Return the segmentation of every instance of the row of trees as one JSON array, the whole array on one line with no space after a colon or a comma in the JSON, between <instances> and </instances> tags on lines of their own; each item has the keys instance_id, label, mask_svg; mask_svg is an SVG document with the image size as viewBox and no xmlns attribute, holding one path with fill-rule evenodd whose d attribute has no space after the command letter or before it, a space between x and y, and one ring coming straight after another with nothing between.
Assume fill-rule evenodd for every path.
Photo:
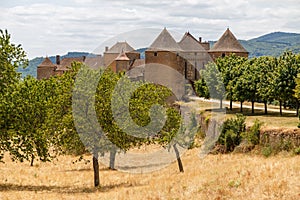
<instances>
[{"instance_id":1,"label":"row of trees","mask_svg":"<svg viewBox=\"0 0 300 200\"><path fill-rule=\"evenodd\" d=\"M297 87L297 76L300 72L300 54L294 54L291 52L287 51L277 58L276 57L264 56L261 57L248 59L243 57L239 57L233 54L222 58L218 58L214 63L210 63L206 66L206 70L201 71L202 78L195 83L196 92L201 96L207 98L216 98L221 99L225 98L230 100L230 108L232 111L232 101L241 101L241 113L243 110L242 104L246 101L252 102L252 113L254 113L254 102L263 102L265 105L265 112L267 115L267 104L276 100L279 102L280 108L280 114L282 114L282 105L288 105L297 109L297 114L298 116L299 100L299 86Z\"/></svg>"},{"instance_id":2,"label":"row of trees","mask_svg":"<svg viewBox=\"0 0 300 200\"><path fill-rule=\"evenodd\" d=\"M186 147L192 143L197 124L194 117L189 127L183 127L182 118L178 109L166 103L166 99L173 93L165 87L148 83L132 82L122 73L116 74L109 70L93 70L81 63L73 62L69 71L60 76L54 76L48 79L38 80L32 77L21 78L20 74L16 71L19 66L26 66L28 62L25 53L20 45L15 45L10 42L10 35L5 31L1 31L0 40L0 150L0 162L7 151L13 160L22 162L26 160L30 161L32 166L36 159L43 161L51 161L56 155L68 153L80 155L87 152L91 152L93 156L93 162L95 186L100 185L99 176L98 156L109 152L111 158L110 167L114 168L115 155L119 151L125 152L131 148L144 144L155 143L167 148L174 148L180 170L183 171L179 153L176 145ZM120 82L123 87L117 87ZM92 119L94 113L96 118Z\"/></svg>"}]
</instances>

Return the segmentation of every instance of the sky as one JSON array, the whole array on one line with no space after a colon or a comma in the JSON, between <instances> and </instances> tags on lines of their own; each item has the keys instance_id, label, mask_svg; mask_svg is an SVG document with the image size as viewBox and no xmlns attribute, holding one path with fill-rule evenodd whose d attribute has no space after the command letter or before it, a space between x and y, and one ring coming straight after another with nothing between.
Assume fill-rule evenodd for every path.
<instances>
[{"instance_id":1,"label":"sky","mask_svg":"<svg viewBox=\"0 0 300 200\"><path fill-rule=\"evenodd\" d=\"M135 48L139 48L149 46L165 26L178 41L187 30L197 38L201 37L205 41L218 39L228 27L238 39L251 39L269 33L278 31L300 33L300 0L294 0L171 0L112 0L108 1L96 0L0 0L0 29L7 30L11 35L13 43L21 44L30 59L39 56L63 55L70 51L80 51L101 53L105 45L109 46L118 41L128 41Z\"/></svg>"}]
</instances>

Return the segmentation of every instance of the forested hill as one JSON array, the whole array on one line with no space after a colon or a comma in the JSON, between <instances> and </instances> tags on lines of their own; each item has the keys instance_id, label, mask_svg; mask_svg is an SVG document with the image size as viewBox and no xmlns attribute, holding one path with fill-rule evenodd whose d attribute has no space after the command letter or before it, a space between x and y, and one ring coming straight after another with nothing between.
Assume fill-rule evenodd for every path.
<instances>
[{"instance_id":1,"label":"forested hill","mask_svg":"<svg viewBox=\"0 0 300 200\"><path fill-rule=\"evenodd\" d=\"M289 50L293 51L295 53L300 53L300 34L295 33L276 32L268 34L253 39L247 40L239 40L242 44L247 50L249 53L249 57L256 57L268 55L269 56L274 56L276 57L283 53L284 51ZM30 75L36 77L36 67L43 61L44 57L38 57L30 60L29 65L26 69L19 69L20 72L22 72L23 76ZM89 54L85 52L70 52L66 55L62 56L62 58L67 57L74 57L85 56ZM144 51L148 48L137 49L141 54L142 59L144 56ZM55 61L55 55L54 56L49 57L54 64ZM211 47L216 41L210 41Z\"/></svg>"},{"instance_id":2,"label":"forested hill","mask_svg":"<svg viewBox=\"0 0 300 200\"><path fill-rule=\"evenodd\" d=\"M294 52L295 53L300 53L300 34L293 33L275 32L263 36L246 41L241 41L241 42L244 46L250 53L250 57L257 57L265 55L275 56L276 57L283 53L282 52L286 50L290 50Z\"/></svg>"},{"instance_id":3,"label":"forested hill","mask_svg":"<svg viewBox=\"0 0 300 200\"><path fill-rule=\"evenodd\" d=\"M26 75L30 75L34 77L35 77L38 75L36 74L37 66L46 58L44 57L37 57L29 61L29 65L26 69L20 68L19 67L18 71L21 72L23 77L28 76ZM87 56L90 54L86 52L69 52L65 55L61 56L61 59L66 58L78 57ZM54 64L56 61L56 56L50 56L49 58Z\"/></svg>"}]
</instances>

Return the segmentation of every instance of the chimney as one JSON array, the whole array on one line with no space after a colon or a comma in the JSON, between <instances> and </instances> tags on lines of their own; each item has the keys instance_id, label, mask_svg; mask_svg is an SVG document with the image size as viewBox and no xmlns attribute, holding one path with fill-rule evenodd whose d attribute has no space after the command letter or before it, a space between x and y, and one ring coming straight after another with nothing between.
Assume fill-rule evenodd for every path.
<instances>
[{"instance_id":1,"label":"chimney","mask_svg":"<svg viewBox=\"0 0 300 200\"><path fill-rule=\"evenodd\" d=\"M199 37L199 41L201 44L202 40L202 37Z\"/></svg>"},{"instance_id":2,"label":"chimney","mask_svg":"<svg viewBox=\"0 0 300 200\"><path fill-rule=\"evenodd\" d=\"M109 48L108 46L105 46L105 52L107 52Z\"/></svg>"},{"instance_id":3,"label":"chimney","mask_svg":"<svg viewBox=\"0 0 300 200\"><path fill-rule=\"evenodd\" d=\"M60 55L56 55L56 64L59 65L60 65Z\"/></svg>"}]
</instances>

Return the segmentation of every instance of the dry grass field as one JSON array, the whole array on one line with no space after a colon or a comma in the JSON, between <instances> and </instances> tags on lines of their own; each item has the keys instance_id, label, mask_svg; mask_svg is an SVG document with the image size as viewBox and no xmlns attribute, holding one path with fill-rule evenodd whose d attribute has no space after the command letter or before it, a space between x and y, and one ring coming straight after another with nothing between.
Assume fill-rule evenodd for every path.
<instances>
[{"instance_id":1,"label":"dry grass field","mask_svg":"<svg viewBox=\"0 0 300 200\"><path fill-rule=\"evenodd\" d=\"M261 149L257 148L249 154L241 154L209 155L203 158L199 157L200 150L196 148L188 151L182 157L185 173L179 173L176 162L156 172L136 174L110 170L100 164L100 181L101 187L93 188L93 172L92 163L83 161L72 163L78 158L71 156L61 156L49 163L36 162L32 168L29 163L13 163L6 155L4 163L0 163L0 200L36 199L40 200L63 199L94 199L109 200L113 199L136 200L144 199L159 200L187 199L191 200L224 199L270 199L287 200L300 199L300 157L289 153L282 152L277 155L266 158L261 154ZM249 109L244 109L247 116L247 124L251 125L255 119L263 121L267 127L297 127L298 118L286 113L283 117L271 112L267 115L262 115L260 110L256 110L256 114L252 115ZM208 102L197 102L188 103L191 107L200 113L207 109L216 109L218 105L214 105ZM233 117L238 111L236 107L233 112L226 112L225 118ZM91 155L85 155L85 160L91 160Z\"/></svg>"},{"instance_id":2,"label":"dry grass field","mask_svg":"<svg viewBox=\"0 0 300 200\"><path fill-rule=\"evenodd\" d=\"M100 169L101 188L93 188L93 177L92 164L83 162L71 163L77 158L70 156L62 156L50 163L35 163L34 167L30 167L28 163L15 163L6 158L6 163L0 163L0 200L6 200L29 199L33 200L52 199L122 199L126 200L131 199L191 199L291 199L300 199L300 157L282 153L279 155L267 158L258 155L250 154L209 155L202 159L198 157L199 149L194 149L186 152L183 157L183 161L185 172L179 173L177 167L177 163L173 163L169 166L161 170L150 173L140 174L133 174L109 170L101 164ZM90 159L90 156L86 156L85 159Z\"/></svg>"}]
</instances>

